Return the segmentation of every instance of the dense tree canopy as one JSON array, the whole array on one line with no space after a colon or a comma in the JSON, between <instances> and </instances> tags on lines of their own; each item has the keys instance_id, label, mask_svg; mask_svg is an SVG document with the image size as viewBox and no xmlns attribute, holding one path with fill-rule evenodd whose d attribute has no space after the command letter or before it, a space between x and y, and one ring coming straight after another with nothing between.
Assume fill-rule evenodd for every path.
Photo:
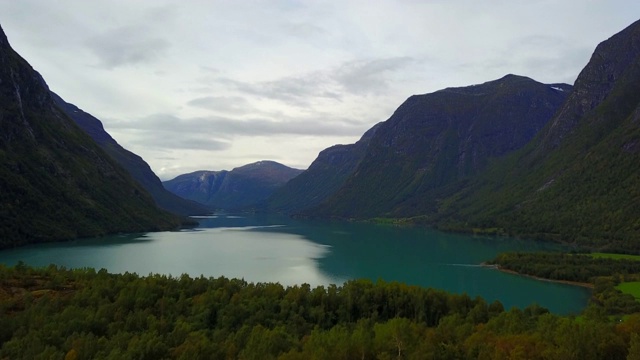
<instances>
[{"instance_id":1,"label":"dense tree canopy","mask_svg":"<svg viewBox=\"0 0 640 360\"><path fill-rule=\"evenodd\" d=\"M595 302L580 318L557 316L538 306L505 311L499 302L487 304L483 299L401 284L355 280L342 285L312 288L308 285L284 287L276 283L249 283L238 279L153 275L142 277L135 274L110 274L103 270L83 269L69 270L52 266L45 269L34 269L18 264L15 268L0 267L0 358L19 359L63 358L68 359L226 359L231 358L254 359L389 359L393 358L490 359L494 358L551 359L624 359L639 348L640 315L631 315L623 322L611 321Z\"/></svg>"}]
</instances>

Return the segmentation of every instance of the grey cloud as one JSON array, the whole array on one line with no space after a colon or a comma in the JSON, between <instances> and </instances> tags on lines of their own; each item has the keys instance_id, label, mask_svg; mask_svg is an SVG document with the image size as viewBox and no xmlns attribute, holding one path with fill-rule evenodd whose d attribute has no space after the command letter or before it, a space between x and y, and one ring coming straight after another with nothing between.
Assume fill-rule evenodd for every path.
<instances>
[{"instance_id":1,"label":"grey cloud","mask_svg":"<svg viewBox=\"0 0 640 360\"><path fill-rule=\"evenodd\" d=\"M316 25L308 23L296 23L291 22L283 24L283 28L285 32L292 36L298 37L304 39L312 38L312 37L325 35L327 33L325 29Z\"/></svg>"},{"instance_id":2,"label":"grey cloud","mask_svg":"<svg viewBox=\"0 0 640 360\"><path fill-rule=\"evenodd\" d=\"M171 138L194 135L201 136L206 134L217 139L228 139L237 136L301 135L326 136L358 136L368 129L367 125L344 118L334 118L330 120L322 116L317 115L294 119L283 116L277 121L263 118L243 119L215 116L183 119L170 114L157 114L135 121L114 121L109 124L109 128L139 132L153 133L160 143L166 138Z\"/></svg>"},{"instance_id":3,"label":"grey cloud","mask_svg":"<svg viewBox=\"0 0 640 360\"><path fill-rule=\"evenodd\" d=\"M100 66L108 69L112 69L120 66L151 62L158 58L170 47L170 43L165 39L154 37L146 37L144 29L129 27L118 28L88 39L85 43L100 60Z\"/></svg>"},{"instance_id":4,"label":"grey cloud","mask_svg":"<svg viewBox=\"0 0 640 360\"><path fill-rule=\"evenodd\" d=\"M245 98L236 96L209 96L205 97L200 97L187 102L188 105L221 112L237 114L244 114L255 110Z\"/></svg>"},{"instance_id":5,"label":"grey cloud","mask_svg":"<svg viewBox=\"0 0 640 360\"><path fill-rule=\"evenodd\" d=\"M518 38L500 52L490 53L484 59L471 62L461 62L455 66L458 73L479 74L496 77L502 76L508 73L516 73L524 76L528 76L538 81L550 83L561 82L572 84L575 80L578 74L577 70L583 68L586 64L593 49L571 43L561 37L536 35Z\"/></svg>"},{"instance_id":6,"label":"grey cloud","mask_svg":"<svg viewBox=\"0 0 640 360\"><path fill-rule=\"evenodd\" d=\"M345 91L356 94L380 94L388 88L388 75L405 67L416 61L409 57L393 57L380 59L352 61L343 64L337 67L321 71L317 71L291 77L284 77L276 80L251 83L223 77L216 79L218 83L229 86L233 90L247 94L280 101L293 105L308 107L314 98L332 99L338 101L342 101Z\"/></svg>"},{"instance_id":7,"label":"grey cloud","mask_svg":"<svg viewBox=\"0 0 640 360\"><path fill-rule=\"evenodd\" d=\"M131 143L149 148L195 150L221 151L230 148L231 143L202 135L193 134L189 135L182 134L179 136L164 136L161 134L153 132L144 132L134 137Z\"/></svg>"},{"instance_id":8,"label":"grey cloud","mask_svg":"<svg viewBox=\"0 0 640 360\"><path fill-rule=\"evenodd\" d=\"M218 81L231 87L238 91L264 98L278 100L287 103L300 106L307 106L310 104L309 99L314 97L327 98L338 100L342 99L340 94L331 89L331 85L326 75L319 72L315 72L299 76L282 78L277 80L253 83L239 81L227 78L219 78Z\"/></svg>"},{"instance_id":9,"label":"grey cloud","mask_svg":"<svg viewBox=\"0 0 640 360\"><path fill-rule=\"evenodd\" d=\"M387 81L387 74L401 69L415 61L409 57L395 57L393 58L387 58L362 61L353 61L344 64L337 69L334 75L335 80L350 92L358 94L369 93L379 93L388 88Z\"/></svg>"}]
</instances>

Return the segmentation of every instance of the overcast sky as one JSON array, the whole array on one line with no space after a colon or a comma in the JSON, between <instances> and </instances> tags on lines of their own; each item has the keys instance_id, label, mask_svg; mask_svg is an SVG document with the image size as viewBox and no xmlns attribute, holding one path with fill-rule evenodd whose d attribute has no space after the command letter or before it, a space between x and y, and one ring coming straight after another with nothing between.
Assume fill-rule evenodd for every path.
<instances>
[{"instance_id":1,"label":"overcast sky","mask_svg":"<svg viewBox=\"0 0 640 360\"><path fill-rule=\"evenodd\" d=\"M598 44L640 18L640 0L482 0L331 1L59 0L0 0L0 22L13 48L43 75L50 88L66 100L102 120L107 131L123 146L143 157L163 181L194 170L223 170L266 159L304 170L324 147L353 142L377 122L386 120L407 97L453 86L464 86L493 80L510 73L527 76L545 83L564 82L572 84Z\"/></svg>"}]
</instances>

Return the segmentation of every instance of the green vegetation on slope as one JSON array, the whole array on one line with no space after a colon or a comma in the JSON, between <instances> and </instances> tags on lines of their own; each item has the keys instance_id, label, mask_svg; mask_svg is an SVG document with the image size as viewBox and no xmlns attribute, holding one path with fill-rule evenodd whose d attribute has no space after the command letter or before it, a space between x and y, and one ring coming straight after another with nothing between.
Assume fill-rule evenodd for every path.
<instances>
[{"instance_id":1,"label":"green vegetation on slope","mask_svg":"<svg viewBox=\"0 0 640 360\"><path fill-rule=\"evenodd\" d=\"M208 213L209 210L200 204L181 198L176 195L171 193L164 188L160 180L151 169L149 165L139 156L125 149L116 142L104 129L101 121L72 104L66 102L56 94L51 92L52 97L54 101L59 107L109 155L121 166L151 195L158 206L167 211L184 216Z\"/></svg>"},{"instance_id":2,"label":"green vegetation on slope","mask_svg":"<svg viewBox=\"0 0 640 360\"><path fill-rule=\"evenodd\" d=\"M591 60L577 79L572 93L556 115L534 140L521 150L494 165L455 195L443 200L434 221L443 229L498 228L509 234L532 238L575 243L583 247L612 252L640 252L640 168L640 128L637 124L640 116L640 21L598 46Z\"/></svg>"},{"instance_id":3,"label":"green vegetation on slope","mask_svg":"<svg viewBox=\"0 0 640 360\"><path fill-rule=\"evenodd\" d=\"M580 319L556 316L535 305L522 310L515 308L505 312L500 303L488 304L482 299L394 283L351 281L340 287L335 286L311 288L307 285L287 287L271 283L250 284L242 280L219 278L191 278L185 275L176 278L159 275L143 277L128 273L120 275L89 269L65 270L53 266L43 269L34 269L18 264L15 268L0 267L0 358L21 359L157 359L164 358L187 359L382 359L401 358L476 359L624 359L637 355L640 348L640 315L629 315L622 323L610 321L597 305L592 305Z\"/></svg>"},{"instance_id":4,"label":"green vegetation on slope","mask_svg":"<svg viewBox=\"0 0 640 360\"><path fill-rule=\"evenodd\" d=\"M553 87L522 76L508 75L503 78L478 85L456 88L449 88L428 94L412 96L403 103L388 120L380 124L372 138L360 163L338 191L317 207L307 211L310 215L362 219L377 217L409 217L437 211L438 199L457 190L456 181L471 177L486 167L491 158L503 155L523 146L546 124L570 92L571 86L559 84ZM563 87L566 91L555 90Z\"/></svg>"},{"instance_id":5,"label":"green vegetation on slope","mask_svg":"<svg viewBox=\"0 0 640 360\"><path fill-rule=\"evenodd\" d=\"M548 280L564 282L576 282L590 284L593 288L592 302L598 305L605 314L619 316L640 311L640 302L636 301L634 291L639 289L638 284L632 281L640 279L640 262L628 259L617 259L601 257L595 258L587 254L548 253L544 252L530 253L512 252L514 253L501 253L487 264L497 265L499 269Z\"/></svg>"},{"instance_id":6,"label":"green vegetation on slope","mask_svg":"<svg viewBox=\"0 0 640 360\"><path fill-rule=\"evenodd\" d=\"M55 106L44 80L31 68L29 64L11 49L6 38L0 28L0 128L0 248L22 245L36 242L51 241L121 232L134 232L175 228L180 225L181 219L158 209L149 195L119 166L61 111Z\"/></svg>"}]
</instances>

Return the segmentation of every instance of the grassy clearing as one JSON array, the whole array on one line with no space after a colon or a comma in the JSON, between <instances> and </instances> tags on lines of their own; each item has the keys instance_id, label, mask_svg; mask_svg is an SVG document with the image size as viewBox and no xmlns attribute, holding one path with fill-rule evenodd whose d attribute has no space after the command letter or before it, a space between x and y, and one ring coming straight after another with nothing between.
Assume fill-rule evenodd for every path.
<instances>
[{"instance_id":1,"label":"grassy clearing","mask_svg":"<svg viewBox=\"0 0 640 360\"><path fill-rule=\"evenodd\" d=\"M619 260L620 259L633 260L640 261L640 255L619 254L609 253L591 253L590 255L595 258L607 258Z\"/></svg>"},{"instance_id":2,"label":"grassy clearing","mask_svg":"<svg viewBox=\"0 0 640 360\"><path fill-rule=\"evenodd\" d=\"M640 282L623 282L618 285L615 288L619 290L624 293L629 294L633 296L638 300L640 300Z\"/></svg>"}]
</instances>

